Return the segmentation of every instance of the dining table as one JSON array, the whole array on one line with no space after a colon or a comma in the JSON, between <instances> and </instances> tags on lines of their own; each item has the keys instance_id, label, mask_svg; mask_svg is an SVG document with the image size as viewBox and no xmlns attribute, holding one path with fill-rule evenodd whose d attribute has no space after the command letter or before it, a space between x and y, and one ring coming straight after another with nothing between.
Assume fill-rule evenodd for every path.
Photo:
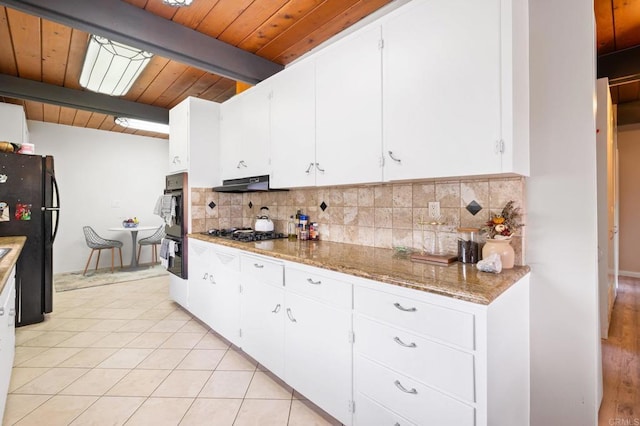
<instances>
[{"instance_id":1,"label":"dining table","mask_svg":"<svg viewBox=\"0 0 640 426\"><path fill-rule=\"evenodd\" d=\"M137 236L139 231L152 231L158 229L159 225L153 226L141 226L140 225L133 227L126 227L122 226L109 228L107 230L116 232L118 231L122 232L123 231L131 233L132 249L131 261L129 267L130 268L136 268L138 265L136 254L137 242Z\"/></svg>"}]
</instances>

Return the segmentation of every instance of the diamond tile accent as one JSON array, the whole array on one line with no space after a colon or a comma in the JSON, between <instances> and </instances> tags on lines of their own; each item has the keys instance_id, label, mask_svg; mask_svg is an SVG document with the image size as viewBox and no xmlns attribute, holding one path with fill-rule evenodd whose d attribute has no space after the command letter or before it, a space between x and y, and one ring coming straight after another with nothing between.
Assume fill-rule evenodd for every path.
<instances>
[{"instance_id":1,"label":"diamond tile accent","mask_svg":"<svg viewBox=\"0 0 640 426\"><path fill-rule=\"evenodd\" d=\"M324 201L320 204L320 208L323 210L321 211L325 211L328 206Z\"/></svg>"},{"instance_id":2,"label":"diamond tile accent","mask_svg":"<svg viewBox=\"0 0 640 426\"><path fill-rule=\"evenodd\" d=\"M253 203L251 201L248 203L248 207L251 208L253 207Z\"/></svg>"},{"instance_id":3,"label":"diamond tile accent","mask_svg":"<svg viewBox=\"0 0 640 426\"><path fill-rule=\"evenodd\" d=\"M207 205L212 209L216 207L216 203L212 201Z\"/></svg>"},{"instance_id":4,"label":"diamond tile accent","mask_svg":"<svg viewBox=\"0 0 640 426\"><path fill-rule=\"evenodd\" d=\"M479 204L474 200L473 201L469 203L466 207L466 208L471 214L475 216L476 214L482 210L482 206Z\"/></svg>"}]
</instances>

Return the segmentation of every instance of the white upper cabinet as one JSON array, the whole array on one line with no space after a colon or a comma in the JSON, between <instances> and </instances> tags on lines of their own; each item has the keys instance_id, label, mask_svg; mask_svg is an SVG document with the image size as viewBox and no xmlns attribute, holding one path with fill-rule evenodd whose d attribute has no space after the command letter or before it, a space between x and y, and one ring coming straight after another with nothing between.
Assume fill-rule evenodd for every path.
<instances>
[{"instance_id":1,"label":"white upper cabinet","mask_svg":"<svg viewBox=\"0 0 640 426\"><path fill-rule=\"evenodd\" d=\"M220 144L220 128L219 124L220 104L197 98L189 97L170 110L169 116L170 124L169 147L169 173L189 172L189 186L194 187L205 187L219 185L220 179L216 160L219 156Z\"/></svg>"},{"instance_id":2,"label":"white upper cabinet","mask_svg":"<svg viewBox=\"0 0 640 426\"><path fill-rule=\"evenodd\" d=\"M16 105L4 103L0 103L0 141L4 141L21 144L29 142L28 132L24 109L21 105Z\"/></svg>"},{"instance_id":3,"label":"white upper cabinet","mask_svg":"<svg viewBox=\"0 0 640 426\"><path fill-rule=\"evenodd\" d=\"M270 106L271 89L269 84L265 82L246 91L234 97L222 104L222 119L221 123L222 133L221 167L222 179L230 179L269 174Z\"/></svg>"},{"instance_id":4,"label":"white upper cabinet","mask_svg":"<svg viewBox=\"0 0 640 426\"><path fill-rule=\"evenodd\" d=\"M273 91L273 95L271 99L271 161L272 171L270 185L275 188L286 188L310 186L315 186L315 61L306 61L295 65L270 78Z\"/></svg>"},{"instance_id":5,"label":"white upper cabinet","mask_svg":"<svg viewBox=\"0 0 640 426\"><path fill-rule=\"evenodd\" d=\"M528 110L522 104L527 80L513 71L526 72L516 66L512 52L517 47L523 48L518 61L526 60L526 46L521 46L523 40L513 38L515 31L526 31L526 19L519 21L524 11L512 4L519 0L479 0L470 2L462 0L416 0L391 15L382 22L384 45L383 53L384 181L395 180L514 172L528 174L528 131L519 133L516 143L513 135L527 123L519 122L514 125L514 112L518 108L525 108L520 117L528 116ZM524 27L514 25L516 18Z\"/></svg>"},{"instance_id":6,"label":"white upper cabinet","mask_svg":"<svg viewBox=\"0 0 640 426\"><path fill-rule=\"evenodd\" d=\"M380 26L373 26L353 34L316 55L316 184L320 186L374 182L378 182L382 180L381 159L382 135L382 86L380 45L381 41Z\"/></svg>"}]
</instances>

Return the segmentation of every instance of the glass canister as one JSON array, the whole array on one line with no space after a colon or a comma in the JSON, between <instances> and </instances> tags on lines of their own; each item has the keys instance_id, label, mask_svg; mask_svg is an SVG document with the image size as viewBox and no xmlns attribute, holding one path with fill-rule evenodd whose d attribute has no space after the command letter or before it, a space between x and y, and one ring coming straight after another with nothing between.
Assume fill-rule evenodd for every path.
<instances>
[{"instance_id":1,"label":"glass canister","mask_svg":"<svg viewBox=\"0 0 640 426\"><path fill-rule=\"evenodd\" d=\"M478 262L479 258L479 241L478 243L479 228L464 227L466 228L458 228L458 260L463 263L469 263L474 264Z\"/></svg>"}]
</instances>

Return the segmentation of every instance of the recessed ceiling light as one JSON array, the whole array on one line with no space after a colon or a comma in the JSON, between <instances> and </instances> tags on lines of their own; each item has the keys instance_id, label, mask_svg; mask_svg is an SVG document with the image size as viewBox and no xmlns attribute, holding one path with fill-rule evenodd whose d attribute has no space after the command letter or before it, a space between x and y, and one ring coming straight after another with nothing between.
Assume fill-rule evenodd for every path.
<instances>
[{"instance_id":1,"label":"recessed ceiling light","mask_svg":"<svg viewBox=\"0 0 640 426\"><path fill-rule=\"evenodd\" d=\"M118 125L123 127L154 132L159 133L169 134L169 125L161 123L153 122L131 118L123 117L118 117L113 121Z\"/></svg>"},{"instance_id":2,"label":"recessed ceiling light","mask_svg":"<svg viewBox=\"0 0 640 426\"><path fill-rule=\"evenodd\" d=\"M149 53L93 34L89 40L79 83L84 88L96 92L114 96L121 96L127 93L137 78L141 74L153 55Z\"/></svg>"}]
</instances>

